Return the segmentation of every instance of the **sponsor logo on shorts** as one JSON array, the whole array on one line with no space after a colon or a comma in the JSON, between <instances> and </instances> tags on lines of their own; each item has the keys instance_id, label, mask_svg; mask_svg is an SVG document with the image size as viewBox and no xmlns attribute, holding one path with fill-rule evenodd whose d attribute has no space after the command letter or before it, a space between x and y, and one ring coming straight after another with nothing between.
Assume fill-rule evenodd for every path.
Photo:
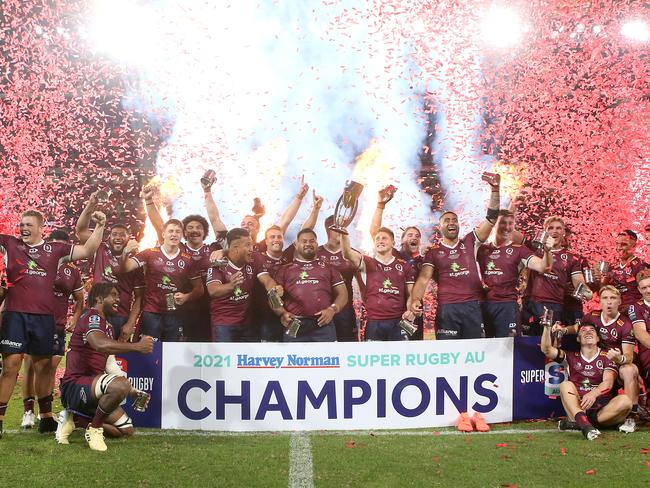
<instances>
[{"instance_id":1,"label":"sponsor logo on shorts","mask_svg":"<svg viewBox=\"0 0 650 488\"><path fill-rule=\"evenodd\" d=\"M1 345L16 348L21 348L23 344L19 342L12 341L7 339L5 339L0 342Z\"/></svg>"},{"instance_id":2,"label":"sponsor logo on shorts","mask_svg":"<svg viewBox=\"0 0 650 488\"><path fill-rule=\"evenodd\" d=\"M457 330L439 329L438 328L437 333L443 335L456 336L458 335L458 331Z\"/></svg>"}]
</instances>

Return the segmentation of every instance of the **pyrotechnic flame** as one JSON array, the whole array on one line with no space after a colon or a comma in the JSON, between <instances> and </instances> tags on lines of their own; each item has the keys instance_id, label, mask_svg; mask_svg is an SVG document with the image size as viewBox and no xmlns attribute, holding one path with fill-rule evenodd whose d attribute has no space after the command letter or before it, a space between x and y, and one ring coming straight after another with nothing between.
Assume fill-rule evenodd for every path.
<instances>
[{"instance_id":1,"label":"pyrotechnic flame","mask_svg":"<svg viewBox=\"0 0 650 488\"><path fill-rule=\"evenodd\" d=\"M492 171L501 174L501 193L502 201L506 203L519 195L522 186L527 174L527 165L523 164L518 165L508 164L503 161L494 161Z\"/></svg>"},{"instance_id":2,"label":"pyrotechnic flame","mask_svg":"<svg viewBox=\"0 0 650 488\"><path fill-rule=\"evenodd\" d=\"M399 157L395 150L385 141L379 141L373 138L368 147L358 158L353 171L352 180L365 185L361 196L360 209L355 219L355 229L362 234L361 247L363 251L371 254L373 249L373 240L369 232L371 222L376 206L378 190L388 185L395 182L395 167Z\"/></svg>"}]
</instances>

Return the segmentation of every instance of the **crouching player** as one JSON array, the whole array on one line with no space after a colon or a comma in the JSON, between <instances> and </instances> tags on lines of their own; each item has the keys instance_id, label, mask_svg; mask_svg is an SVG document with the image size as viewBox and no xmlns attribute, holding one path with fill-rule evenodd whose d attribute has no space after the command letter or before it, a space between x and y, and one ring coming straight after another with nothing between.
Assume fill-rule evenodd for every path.
<instances>
[{"instance_id":1,"label":"crouching player","mask_svg":"<svg viewBox=\"0 0 650 488\"><path fill-rule=\"evenodd\" d=\"M127 378L115 373L116 368L107 363L109 356L117 353L138 352L148 355L153 349L153 339L149 336L143 336L138 343L118 342L114 339L112 327L106 318L117 313L119 302L119 293L113 283L95 283L88 294L88 304L90 308L84 311L78 320L71 338L65 373L61 381L61 401L66 410L62 412L55 439L61 444L69 444L68 438L75 428L75 419L80 427L87 425L85 438L92 450L106 451L107 447L104 441L104 432L110 437L131 436L134 432L132 422L120 405L133 390Z\"/></svg>"},{"instance_id":2,"label":"crouching player","mask_svg":"<svg viewBox=\"0 0 650 488\"><path fill-rule=\"evenodd\" d=\"M560 430L581 430L585 439L594 440L601 434L597 427L612 427L621 424L625 421L632 409L632 402L627 395L620 395L612 398L612 392L617 376L617 367L613 361L609 359L606 352L598 347L599 337L595 325L590 323L580 325L577 339L581 350L577 352L567 352L552 345L551 334L551 325L545 326L541 341L541 349L547 358L560 363L564 363L569 377L560 386L561 399L569 421L561 421L559 425Z\"/></svg>"}]
</instances>

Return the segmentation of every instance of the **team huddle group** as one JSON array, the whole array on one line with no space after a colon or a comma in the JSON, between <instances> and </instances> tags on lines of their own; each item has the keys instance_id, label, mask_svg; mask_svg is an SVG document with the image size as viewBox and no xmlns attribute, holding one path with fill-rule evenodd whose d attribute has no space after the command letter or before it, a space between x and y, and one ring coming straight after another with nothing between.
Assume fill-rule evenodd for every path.
<instances>
[{"instance_id":1,"label":"team huddle group","mask_svg":"<svg viewBox=\"0 0 650 488\"><path fill-rule=\"evenodd\" d=\"M0 428L22 364L25 359L23 428L35 426L34 409L38 402L40 432L55 432L58 443L65 444L75 427L85 427L85 437L91 449L106 450L104 435L115 437L132 435L134 425L120 406L127 396L138 396L115 361L114 355L127 352L151 353L154 341L229 342L325 342L359 340L352 283L356 279L362 300L364 340L372 341L415 340L423 338L423 298L432 277L435 281L436 339L459 339L542 334L542 349L552 360L567 361L571 387L562 387L562 398L569 417L562 428L579 428L588 439L597 436L597 426L616 425L633 432L639 403L640 377L648 383L650 368L650 270L634 253L638 235L626 229L615 238L618 262L591 267L585 259L569 250L569 235L562 217L547 217L543 235L528 240L516 228L515 210L500 210L499 176L485 177L491 191L485 221L462 237L456 213L444 211L439 220L440 238L421 255L421 232L414 226L404 228L397 248L394 232L382 225L383 210L395 194L392 186L381 190L369 232L374 240L373 256L354 250L336 215L325 219L326 243L319 245L315 226L324 199L313 192L313 205L294 242L285 248L284 235L310 189L304 182L278 221L259 236L260 205L242 219L241 227L228 230L221 217L209 182L201 181L208 219L198 214L164 222L159 211L160 196L154 187L143 188L147 214L158 235L159 246L140 250L125 224L113 223L105 238L108 203L101 191L93 193L75 225L76 244L65 231L56 229L45 240L43 215L33 210L22 213L19 237L0 234L0 248L6 263L0 336L3 367L0 379ZM51 410L55 370L65 351L66 332L71 332L60 396L65 409L56 421ZM566 332L577 334L581 352L563 351L553 338ZM583 315L583 302L590 299L598 291L602 310ZM615 397L616 381L624 386L625 394ZM210 225L216 237L210 244Z\"/></svg>"}]
</instances>

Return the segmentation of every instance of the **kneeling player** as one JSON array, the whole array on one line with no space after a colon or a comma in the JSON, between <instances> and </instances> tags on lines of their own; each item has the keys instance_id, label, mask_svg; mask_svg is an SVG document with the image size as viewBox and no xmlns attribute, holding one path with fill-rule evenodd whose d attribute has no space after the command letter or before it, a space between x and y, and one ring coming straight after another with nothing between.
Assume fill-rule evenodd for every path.
<instances>
[{"instance_id":1,"label":"kneeling player","mask_svg":"<svg viewBox=\"0 0 650 488\"><path fill-rule=\"evenodd\" d=\"M624 422L632 408L632 402L627 395L620 395L612 398L611 393L617 377L617 367L598 346L599 339L596 328L593 324L582 324L578 331L579 352L567 352L552 346L550 325L544 327L541 342L541 350L548 358L558 362L565 362L569 378L560 385L561 399L570 422L560 422L560 430L580 429L587 440L594 440L601 434L597 427L607 427L616 426Z\"/></svg>"},{"instance_id":2,"label":"kneeling player","mask_svg":"<svg viewBox=\"0 0 650 488\"><path fill-rule=\"evenodd\" d=\"M144 335L138 343L117 342L113 337L113 329L106 319L117 312L119 301L119 293L112 283L97 283L92 286L88 296L89 309L84 312L77 323L70 342L70 350L68 354L65 374L61 381L61 402L66 409L62 414L55 438L61 444L69 444L68 438L75 428L75 420L71 414L75 413L80 426L89 423L83 419L91 420L84 434L91 450L106 451L104 432L111 437L131 436L134 432L131 420L119 405L133 391L128 379L114 373L107 373L107 360L111 354L133 352L150 353L153 348L153 338Z\"/></svg>"}]
</instances>

